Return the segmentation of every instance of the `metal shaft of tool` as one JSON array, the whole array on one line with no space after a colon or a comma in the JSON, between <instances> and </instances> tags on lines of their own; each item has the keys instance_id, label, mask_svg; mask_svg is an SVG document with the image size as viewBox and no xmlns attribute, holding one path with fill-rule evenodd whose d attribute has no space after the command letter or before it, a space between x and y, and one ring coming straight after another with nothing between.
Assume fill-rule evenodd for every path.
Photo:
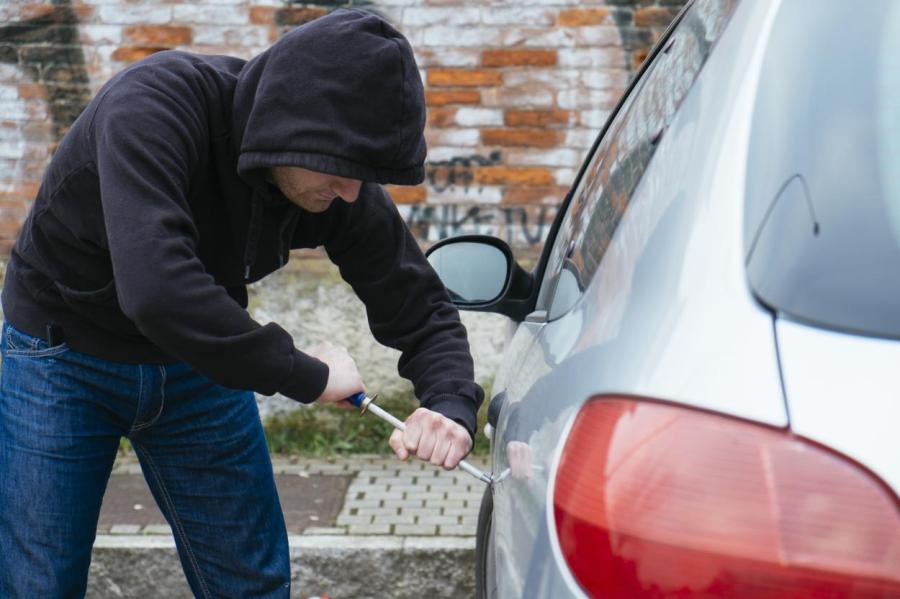
<instances>
[{"instance_id":1,"label":"metal shaft of tool","mask_svg":"<svg viewBox=\"0 0 900 599\"><path fill-rule=\"evenodd\" d=\"M369 402L366 406L365 410L372 413L376 416L389 423L395 428L402 431L405 430L405 424L394 416L378 406L373 402ZM465 460L461 460L458 464L458 467L475 477L483 482L490 484L492 481L491 477L486 473L473 466Z\"/></svg>"}]
</instances>

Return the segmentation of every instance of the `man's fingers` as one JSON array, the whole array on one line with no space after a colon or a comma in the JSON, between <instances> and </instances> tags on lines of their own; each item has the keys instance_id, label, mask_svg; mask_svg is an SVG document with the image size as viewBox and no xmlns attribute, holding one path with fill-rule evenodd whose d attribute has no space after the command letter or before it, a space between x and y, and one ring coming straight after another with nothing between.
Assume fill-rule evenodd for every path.
<instances>
[{"instance_id":1,"label":"man's fingers","mask_svg":"<svg viewBox=\"0 0 900 599\"><path fill-rule=\"evenodd\" d=\"M427 417L423 417L422 430L422 434L419 440L416 452L417 457L423 460L428 461L431 457L439 438L439 434L442 424L441 422L442 416L436 413L430 413Z\"/></svg>"},{"instance_id":2,"label":"man's fingers","mask_svg":"<svg viewBox=\"0 0 900 599\"><path fill-rule=\"evenodd\" d=\"M452 432L452 441L446 458L443 463L444 469L454 469L458 464L469 452L471 448L471 439L465 430L460 427Z\"/></svg>"},{"instance_id":3,"label":"man's fingers","mask_svg":"<svg viewBox=\"0 0 900 599\"><path fill-rule=\"evenodd\" d=\"M429 461L436 466L443 466L444 463L452 446L452 439L445 437L436 442L434 450L432 453Z\"/></svg>"},{"instance_id":4,"label":"man's fingers","mask_svg":"<svg viewBox=\"0 0 900 599\"><path fill-rule=\"evenodd\" d=\"M418 447L422 432L422 428L414 414L408 418L405 424L405 431L403 431L402 437L403 443L408 452L415 452Z\"/></svg>"},{"instance_id":5,"label":"man's fingers","mask_svg":"<svg viewBox=\"0 0 900 599\"><path fill-rule=\"evenodd\" d=\"M404 461L408 458L409 454L403 443L403 433L399 430L394 430L389 439L389 445L395 453L399 459Z\"/></svg>"}]
</instances>

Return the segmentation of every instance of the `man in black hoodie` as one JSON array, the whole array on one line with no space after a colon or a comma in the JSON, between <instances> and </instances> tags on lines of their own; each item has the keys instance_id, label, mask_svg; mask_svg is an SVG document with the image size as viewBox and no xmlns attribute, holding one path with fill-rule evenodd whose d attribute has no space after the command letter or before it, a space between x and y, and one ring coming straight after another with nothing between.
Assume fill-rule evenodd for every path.
<instances>
[{"instance_id":1,"label":"man in black hoodie","mask_svg":"<svg viewBox=\"0 0 900 599\"><path fill-rule=\"evenodd\" d=\"M399 373L412 381L422 407L410 417L406 434L394 434L390 444L401 459L413 454L449 469L470 450L482 390L475 384L466 333L446 293L380 183L415 184L423 180L425 110L422 85L410 46L400 33L372 14L341 9L292 31L251 61L164 51L129 67L106 84L61 141L9 260L2 297L5 319L0 407L0 597L50 597L83 595L100 504L121 435L130 438L156 499L172 527L186 575L196 596L287 596L290 578L286 532L253 393L282 394L300 402L338 402L364 387L345 349L335 346L298 350L287 332L274 323L261 326L248 315L246 286L286 264L290 249L323 246L366 307L371 329L378 341L401 350Z\"/></svg>"}]
</instances>

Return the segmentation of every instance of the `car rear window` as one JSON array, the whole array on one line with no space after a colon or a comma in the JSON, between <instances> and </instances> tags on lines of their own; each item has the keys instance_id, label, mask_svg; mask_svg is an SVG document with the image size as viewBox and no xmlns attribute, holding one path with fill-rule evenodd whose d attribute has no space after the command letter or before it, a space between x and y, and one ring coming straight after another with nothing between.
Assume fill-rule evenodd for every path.
<instances>
[{"instance_id":1,"label":"car rear window","mask_svg":"<svg viewBox=\"0 0 900 599\"><path fill-rule=\"evenodd\" d=\"M820 0L812 11L806 1L785 1L777 13L765 54L752 120L747 170L744 239L749 283L760 300L781 314L812 324L859 334L900 338L900 2L885 0L848 3L843 0Z\"/></svg>"}]
</instances>

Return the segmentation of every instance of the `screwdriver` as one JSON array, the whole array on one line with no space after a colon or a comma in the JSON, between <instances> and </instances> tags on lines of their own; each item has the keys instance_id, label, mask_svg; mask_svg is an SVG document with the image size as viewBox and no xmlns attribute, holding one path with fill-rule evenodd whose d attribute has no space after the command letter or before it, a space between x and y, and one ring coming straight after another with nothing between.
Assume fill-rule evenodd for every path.
<instances>
[{"instance_id":1,"label":"screwdriver","mask_svg":"<svg viewBox=\"0 0 900 599\"><path fill-rule=\"evenodd\" d=\"M374 399L366 396L364 392L360 392L346 399L354 406L360 408L360 414L368 412L387 422L397 429L403 431L405 427L404 423L374 403ZM465 460L461 460L457 465L463 470L470 474L484 483L491 484L492 480L491 476L484 472L473 466Z\"/></svg>"}]
</instances>

